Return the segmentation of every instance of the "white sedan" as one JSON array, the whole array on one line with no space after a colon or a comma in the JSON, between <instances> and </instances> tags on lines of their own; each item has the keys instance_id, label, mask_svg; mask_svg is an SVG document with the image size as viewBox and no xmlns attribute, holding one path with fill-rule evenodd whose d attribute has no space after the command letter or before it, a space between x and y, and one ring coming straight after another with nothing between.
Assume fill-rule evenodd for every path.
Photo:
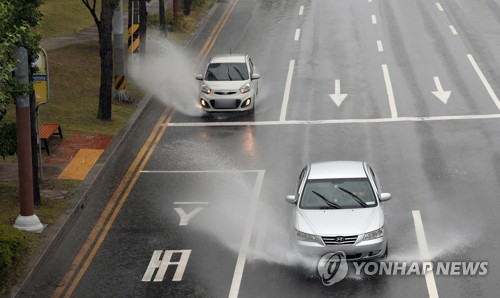
<instances>
[{"instance_id":1,"label":"white sedan","mask_svg":"<svg viewBox=\"0 0 500 298\"><path fill-rule=\"evenodd\" d=\"M388 250L385 214L383 202L391 199L391 194L382 192L378 179L371 167L366 162L352 161L332 161L309 164L301 171L295 195L287 196L286 201L294 205L292 221L296 246L302 254L318 256L333 252L344 252L348 260L362 260L382 257L386 255Z\"/></svg>"}]
</instances>

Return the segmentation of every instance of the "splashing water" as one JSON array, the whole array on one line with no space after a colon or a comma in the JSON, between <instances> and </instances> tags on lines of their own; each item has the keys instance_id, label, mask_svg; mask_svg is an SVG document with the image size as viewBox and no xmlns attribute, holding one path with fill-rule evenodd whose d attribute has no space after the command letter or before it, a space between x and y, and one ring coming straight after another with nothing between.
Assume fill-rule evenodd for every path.
<instances>
[{"instance_id":1,"label":"splashing water","mask_svg":"<svg viewBox=\"0 0 500 298\"><path fill-rule=\"evenodd\" d=\"M147 51L145 59L140 58L140 63L134 59L129 59L127 73L132 79L136 83L144 90L153 93L156 98L162 102L189 116L202 116L203 112L198 103L199 82L195 79L197 58L184 47L175 44L171 41L162 36L159 30L149 29L147 37Z\"/></svg>"}]
</instances>

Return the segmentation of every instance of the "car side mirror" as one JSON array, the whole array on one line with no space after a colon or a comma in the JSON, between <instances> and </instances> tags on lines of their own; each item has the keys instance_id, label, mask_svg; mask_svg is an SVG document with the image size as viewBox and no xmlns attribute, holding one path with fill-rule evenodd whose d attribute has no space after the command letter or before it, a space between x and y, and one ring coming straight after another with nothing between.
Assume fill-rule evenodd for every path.
<instances>
[{"instance_id":1,"label":"car side mirror","mask_svg":"<svg viewBox=\"0 0 500 298\"><path fill-rule=\"evenodd\" d=\"M199 75L196 75L196 80L200 80L201 82L203 80L203 76L201 74L197 74Z\"/></svg>"},{"instance_id":2,"label":"car side mirror","mask_svg":"<svg viewBox=\"0 0 500 298\"><path fill-rule=\"evenodd\" d=\"M293 195L289 195L285 197L287 198L285 199L287 203L294 204L298 203L297 202L297 200L295 196Z\"/></svg>"},{"instance_id":3,"label":"car side mirror","mask_svg":"<svg viewBox=\"0 0 500 298\"><path fill-rule=\"evenodd\" d=\"M252 75L251 79L253 80L260 79L260 74L255 73L253 74Z\"/></svg>"},{"instance_id":4,"label":"car side mirror","mask_svg":"<svg viewBox=\"0 0 500 298\"><path fill-rule=\"evenodd\" d=\"M380 195L380 199L382 202L390 200L392 197L393 196L389 193L383 193Z\"/></svg>"}]
</instances>

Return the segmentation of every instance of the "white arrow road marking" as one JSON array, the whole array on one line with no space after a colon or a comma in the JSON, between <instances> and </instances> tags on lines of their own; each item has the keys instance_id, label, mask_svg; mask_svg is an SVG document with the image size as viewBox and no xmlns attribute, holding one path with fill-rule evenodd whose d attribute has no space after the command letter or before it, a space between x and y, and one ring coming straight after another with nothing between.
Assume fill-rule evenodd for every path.
<instances>
[{"instance_id":1,"label":"white arrow road marking","mask_svg":"<svg viewBox=\"0 0 500 298\"><path fill-rule=\"evenodd\" d=\"M433 91L432 94L436 96L439 99L445 104L446 104L451 94L451 91L444 91L439 78L440 77L434 76L434 80L437 90L438 91Z\"/></svg>"},{"instance_id":2,"label":"white arrow road marking","mask_svg":"<svg viewBox=\"0 0 500 298\"><path fill-rule=\"evenodd\" d=\"M338 107L339 107L348 95L349 94L341 94L340 89L340 80L335 80L335 94L329 94L330 97Z\"/></svg>"}]
</instances>

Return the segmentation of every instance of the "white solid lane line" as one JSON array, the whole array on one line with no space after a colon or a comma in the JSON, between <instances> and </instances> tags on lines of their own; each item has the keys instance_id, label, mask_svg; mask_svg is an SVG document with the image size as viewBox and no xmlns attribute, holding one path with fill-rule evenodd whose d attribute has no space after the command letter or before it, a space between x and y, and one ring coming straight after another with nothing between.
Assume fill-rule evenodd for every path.
<instances>
[{"instance_id":1,"label":"white solid lane line","mask_svg":"<svg viewBox=\"0 0 500 298\"><path fill-rule=\"evenodd\" d=\"M458 35L458 33L454 27L455 26L450 25L449 27L453 35Z\"/></svg>"},{"instance_id":2,"label":"white solid lane line","mask_svg":"<svg viewBox=\"0 0 500 298\"><path fill-rule=\"evenodd\" d=\"M300 6L299 13L299 15L303 15L304 7L305 6Z\"/></svg>"},{"instance_id":3,"label":"white solid lane line","mask_svg":"<svg viewBox=\"0 0 500 298\"><path fill-rule=\"evenodd\" d=\"M383 49L383 45L381 40L377 40L377 47L379 52L383 52L384 51Z\"/></svg>"},{"instance_id":4,"label":"white solid lane line","mask_svg":"<svg viewBox=\"0 0 500 298\"><path fill-rule=\"evenodd\" d=\"M294 39L296 41L298 41L300 37L300 29L296 29Z\"/></svg>"},{"instance_id":5,"label":"white solid lane line","mask_svg":"<svg viewBox=\"0 0 500 298\"><path fill-rule=\"evenodd\" d=\"M467 54L467 56L470 62L475 70L490 96L493 101L499 110L500 110L500 101L493 90L489 83L471 54Z\"/></svg>"},{"instance_id":6,"label":"white solid lane line","mask_svg":"<svg viewBox=\"0 0 500 298\"><path fill-rule=\"evenodd\" d=\"M280 121L285 121L287 108L290 92L291 87L291 83L293 75L295 60L290 60L289 66L284 93L281 111L280 116Z\"/></svg>"},{"instance_id":7,"label":"white solid lane line","mask_svg":"<svg viewBox=\"0 0 500 298\"><path fill-rule=\"evenodd\" d=\"M255 219L257 210L258 203L263 182L264 178L265 170L258 172L257 178L254 186L253 195L250 208L247 219L245 229L238 256L233 277L229 294L229 298L237 298L238 296L245 265Z\"/></svg>"},{"instance_id":8,"label":"white solid lane line","mask_svg":"<svg viewBox=\"0 0 500 298\"><path fill-rule=\"evenodd\" d=\"M388 68L386 64L385 63L382 67L387 92L388 96L389 104L391 112L391 118L396 119L394 118L398 118L394 95L391 81Z\"/></svg>"},{"instance_id":9,"label":"white solid lane line","mask_svg":"<svg viewBox=\"0 0 500 298\"><path fill-rule=\"evenodd\" d=\"M439 11L444 11L444 10L440 3L436 3L436 5Z\"/></svg>"},{"instance_id":10,"label":"white solid lane line","mask_svg":"<svg viewBox=\"0 0 500 298\"><path fill-rule=\"evenodd\" d=\"M420 212L417 210L412 211L415 227L420 253L424 262L430 262L430 256L427 243L423 225ZM425 272L425 277L428 290L429 297L434 298L439 297L435 280L434 275L432 269Z\"/></svg>"},{"instance_id":11,"label":"white solid lane line","mask_svg":"<svg viewBox=\"0 0 500 298\"><path fill-rule=\"evenodd\" d=\"M461 115L449 116L409 117L387 118L346 119L313 120L298 120L276 121L266 121L230 122L210 122L170 123L167 126L174 127L221 127L254 126L265 126L288 125L314 125L337 124L352 124L375 123L387 123L410 122L442 121L479 120L500 119L500 114L486 114L484 115ZM160 173L160 171L141 171L141 173ZM187 171L177 171L184 174ZM169 173L174 171L165 171Z\"/></svg>"},{"instance_id":12,"label":"white solid lane line","mask_svg":"<svg viewBox=\"0 0 500 298\"><path fill-rule=\"evenodd\" d=\"M372 24L377 24L377 20L376 15L372 15Z\"/></svg>"}]
</instances>

